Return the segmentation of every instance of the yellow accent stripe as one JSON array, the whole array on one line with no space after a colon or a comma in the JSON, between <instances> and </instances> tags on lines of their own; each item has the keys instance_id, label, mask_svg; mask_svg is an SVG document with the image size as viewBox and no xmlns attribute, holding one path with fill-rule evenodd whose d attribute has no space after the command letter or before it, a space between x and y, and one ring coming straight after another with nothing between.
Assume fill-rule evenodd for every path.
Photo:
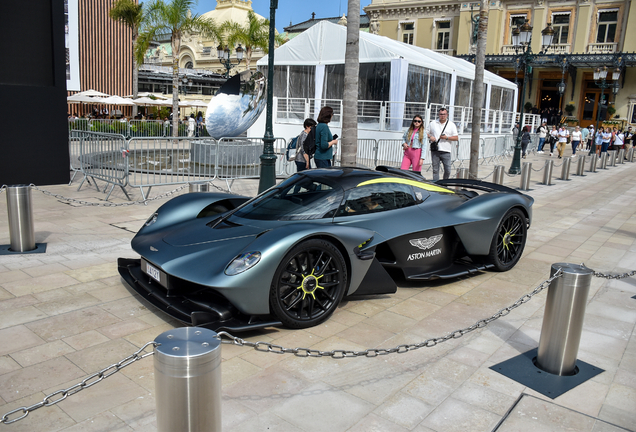
<instances>
[{"instance_id":1,"label":"yellow accent stripe","mask_svg":"<svg viewBox=\"0 0 636 432\"><path fill-rule=\"evenodd\" d=\"M438 186L427 183L422 183L415 180L404 179L396 178L379 178L377 179L369 180L361 183L356 186L359 187L372 184L387 183L393 183L410 185L424 190L435 192L451 193L455 193L453 190Z\"/></svg>"}]
</instances>

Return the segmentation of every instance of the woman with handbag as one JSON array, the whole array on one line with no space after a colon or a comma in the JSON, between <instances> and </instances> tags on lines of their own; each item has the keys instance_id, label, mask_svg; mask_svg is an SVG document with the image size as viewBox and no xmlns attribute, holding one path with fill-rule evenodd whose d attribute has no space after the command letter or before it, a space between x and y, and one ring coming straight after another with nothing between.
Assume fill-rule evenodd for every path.
<instances>
[{"instance_id":1,"label":"woman with handbag","mask_svg":"<svg viewBox=\"0 0 636 432\"><path fill-rule=\"evenodd\" d=\"M550 132L550 139L549 143L550 147L550 156L554 156L553 155L555 149L555 146L558 140L558 131L556 125L552 125L552 129Z\"/></svg>"},{"instance_id":2,"label":"woman with handbag","mask_svg":"<svg viewBox=\"0 0 636 432\"><path fill-rule=\"evenodd\" d=\"M407 170L410 168L415 172L421 172L421 168L423 160L422 154L423 144L424 130L422 117L418 115L415 115L409 128L404 134L402 146L404 151L404 154L400 169Z\"/></svg>"}]
</instances>

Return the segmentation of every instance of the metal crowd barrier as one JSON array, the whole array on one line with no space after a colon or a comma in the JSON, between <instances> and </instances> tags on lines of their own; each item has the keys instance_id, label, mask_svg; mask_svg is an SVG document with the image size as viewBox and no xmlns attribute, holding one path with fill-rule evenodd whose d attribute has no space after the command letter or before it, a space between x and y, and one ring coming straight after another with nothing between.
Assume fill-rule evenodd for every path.
<instances>
[{"instance_id":1,"label":"metal crowd barrier","mask_svg":"<svg viewBox=\"0 0 636 432\"><path fill-rule=\"evenodd\" d=\"M110 189L106 198L107 201L115 186L119 186L122 190L128 199L130 199L125 189L128 180L127 145L124 135L99 133L82 131L75 131L79 138L79 161L80 169L84 177L78 188L78 192L87 178L92 178L98 191L100 190L94 179L99 179L111 185Z\"/></svg>"},{"instance_id":2,"label":"metal crowd barrier","mask_svg":"<svg viewBox=\"0 0 636 432\"><path fill-rule=\"evenodd\" d=\"M212 181L216 176L216 140L209 138L197 138L177 137L175 138L133 138L128 141L129 159L129 185L140 189L142 195L145 199L153 186L184 184L189 182L206 181ZM145 194L143 188L148 188Z\"/></svg>"},{"instance_id":3,"label":"metal crowd barrier","mask_svg":"<svg viewBox=\"0 0 636 432\"><path fill-rule=\"evenodd\" d=\"M208 137L134 137L127 141L123 135L79 131L73 131L69 143L69 149L73 178L79 171L85 176L78 189L91 178L103 180L112 185L108 196L115 186L120 186L125 193L124 186L130 186L139 189L144 200L148 196L153 186L182 184L196 182L210 182L217 178L225 180L229 190L234 180L241 178L258 178L260 174L260 156L263 150L263 138L223 138L217 141ZM357 157L360 165L372 168L379 165L400 167L403 158L402 139L358 139ZM511 135L480 138L479 159L502 157L508 145L512 142ZM296 173L296 164L286 158L287 139L275 138L274 149L276 156L276 175L282 178ZM453 164L459 161L459 168L470 159L471 137L462 136L458 145L452 147L451 156ZM430 165L431 156L428 145L423 155L426 165ZM157 134L164 125L158 121L153 123L146 122L145 125L153 124ZM338 165L341 154L338 148L334 162Z\"/></svg>"}]
</instances>

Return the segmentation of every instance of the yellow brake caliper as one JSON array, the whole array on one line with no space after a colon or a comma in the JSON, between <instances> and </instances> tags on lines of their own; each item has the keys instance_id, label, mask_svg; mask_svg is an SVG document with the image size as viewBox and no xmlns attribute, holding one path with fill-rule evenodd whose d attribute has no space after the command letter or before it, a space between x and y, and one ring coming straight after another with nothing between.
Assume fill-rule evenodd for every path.
<instances>
[{"instance_id":1,"label":"yellow brake caliper","mask_svg":"<svg viewBox=\"0 0 636 432\"><path fill-rule=\"evenodd\" d=\"M313 268L311 274L307 275L308 276L303 275L303 280L300 287L297 289L302 289L303 293L303 301L307 295L311 295L315 299L315 295L314 293L316 289L325 289L318 284L318 280L325 275L322 275L318 277L314 276L314 270Z\"/></svg>"}]
</instances>

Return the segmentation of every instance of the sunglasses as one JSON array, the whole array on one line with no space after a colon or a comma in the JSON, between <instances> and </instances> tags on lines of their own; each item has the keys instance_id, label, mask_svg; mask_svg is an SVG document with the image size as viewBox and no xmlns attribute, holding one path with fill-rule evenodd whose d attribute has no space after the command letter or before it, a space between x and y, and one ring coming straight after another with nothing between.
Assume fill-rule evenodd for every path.
<instances>
[{"instance_id":1,"label":"sunglasses","mask_svg":"<svg viewBox=\"0 0 636 432\"><path fill-rule=\"evenodd\" d=\"M422 123L422 120L413 120L413 123Z\"/></svg>"}]
</instances>

